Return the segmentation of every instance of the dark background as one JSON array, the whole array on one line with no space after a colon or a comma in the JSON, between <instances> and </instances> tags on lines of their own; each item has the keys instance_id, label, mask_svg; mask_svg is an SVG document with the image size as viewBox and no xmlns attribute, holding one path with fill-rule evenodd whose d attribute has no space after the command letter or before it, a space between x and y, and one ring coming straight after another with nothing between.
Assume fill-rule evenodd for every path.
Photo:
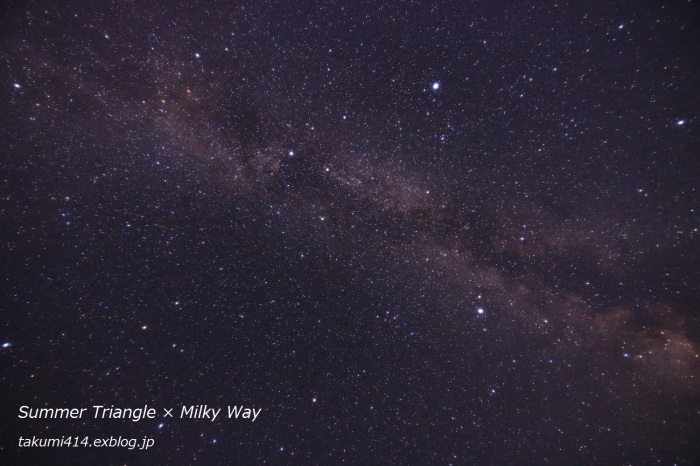
<instances>
[{"instance_id":1,"label":"dark background","mask_svg":"<svg viewBox=\"0 0 700 466\"><path fill-rule=\"evenodd\" d=\"M698 464L700 349L698 247L698 9L695 1L491 2L27 2L4 3L0 25L2 307L0 312L1 454L12 464L274 464L299 463L410 464ZM240 405L264 409L256 422L177 420L118 421L18 420L18 407L87 407L94 405L175 407L181 404ZM117 449L17 449L18 436L155 437L155 447L147 453Z\"/></svg>"}]
</instances>

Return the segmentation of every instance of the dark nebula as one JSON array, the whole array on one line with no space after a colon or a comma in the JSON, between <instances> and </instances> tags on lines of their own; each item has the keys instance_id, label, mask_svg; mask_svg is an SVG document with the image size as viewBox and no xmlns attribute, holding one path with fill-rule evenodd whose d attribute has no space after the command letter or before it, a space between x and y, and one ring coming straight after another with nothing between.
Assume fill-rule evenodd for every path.
<instances>
[{"instance_id":1,"label":"dark nebula","mask_svg":"<svg viewBox=\"0 0 700 466\"><path fill-rule=\"evenodd\" d=\"M698 464L700 460L700 286L698 10L696 1L489 2L175 2L11 2L3 6L0 27L2 302L0 317L3 464ZM95 404L133 407L243 404L264 409L255 423L236 421L19 420L18 407L89 407ZM19 435L154 437L153 449L17 448Z\"/></svg>"}]
</instances>

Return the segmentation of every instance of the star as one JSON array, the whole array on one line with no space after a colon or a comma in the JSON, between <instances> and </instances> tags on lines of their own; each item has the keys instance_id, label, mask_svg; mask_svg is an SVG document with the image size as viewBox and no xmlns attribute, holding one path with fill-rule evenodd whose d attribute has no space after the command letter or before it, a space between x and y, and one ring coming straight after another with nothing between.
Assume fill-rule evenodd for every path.
<instances>
[{"instance_id":1,"label":"star","mask_svg":"<svg viewBox=\"0 0 700 466\"><path fill-rule=\"evenodd\" d=\"M432 89L434 90L438 90L440 87L440 83L438 82L434 82L432 85Z\"/></svg>"}]
</instances>

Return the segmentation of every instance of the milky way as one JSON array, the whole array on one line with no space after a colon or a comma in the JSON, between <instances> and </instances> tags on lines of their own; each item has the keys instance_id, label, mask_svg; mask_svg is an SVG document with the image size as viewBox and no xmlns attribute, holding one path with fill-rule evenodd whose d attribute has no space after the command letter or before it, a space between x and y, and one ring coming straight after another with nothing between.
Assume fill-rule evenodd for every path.
<instances>
[{"instance_id":1,"label":"milky way","mask_svg":"<svg viewBox=\"0 0 700 466\"><path fill-rule=\"evenodd\" d=\"M166 464L305 463L400 464L689 464L700 461L700 341L698 252L697 7L690 3L548 2L367 2L332 3L36 2L6 6L1 25L3 293L0 360L4 390L2 454L28 464L80 462ZM17 420L17 407L141 406L244 403L263 408L255 423L146 420L130 426L106 420ZM16 448L18 434L153 436L156 445L149 451Z\"/></svg>"}]
</instances>

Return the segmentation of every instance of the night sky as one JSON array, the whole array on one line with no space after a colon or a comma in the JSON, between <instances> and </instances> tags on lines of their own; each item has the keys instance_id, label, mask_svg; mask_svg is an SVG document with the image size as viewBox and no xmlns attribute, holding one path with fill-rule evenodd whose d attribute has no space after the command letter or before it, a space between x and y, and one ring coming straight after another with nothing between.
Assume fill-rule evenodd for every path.
<instances>
[{"instance_id":1,"label":"night sky","mask_svg":"<svg viewBox=\"0 0 700 466\"><path fill-rule=\"evenodd\" d=\"M0 19L1 275L0 325L1 457L28 464L678 464L700 463L700 312L699 9L694 1L253 2L101 1L4 3ZM89 407L95 404L120 406L241 405L263 409L257 420L18 420L18 407ZM19 435L153 437L156 443L150 451L17 448Z\"/></svg>"}]
</instances>

